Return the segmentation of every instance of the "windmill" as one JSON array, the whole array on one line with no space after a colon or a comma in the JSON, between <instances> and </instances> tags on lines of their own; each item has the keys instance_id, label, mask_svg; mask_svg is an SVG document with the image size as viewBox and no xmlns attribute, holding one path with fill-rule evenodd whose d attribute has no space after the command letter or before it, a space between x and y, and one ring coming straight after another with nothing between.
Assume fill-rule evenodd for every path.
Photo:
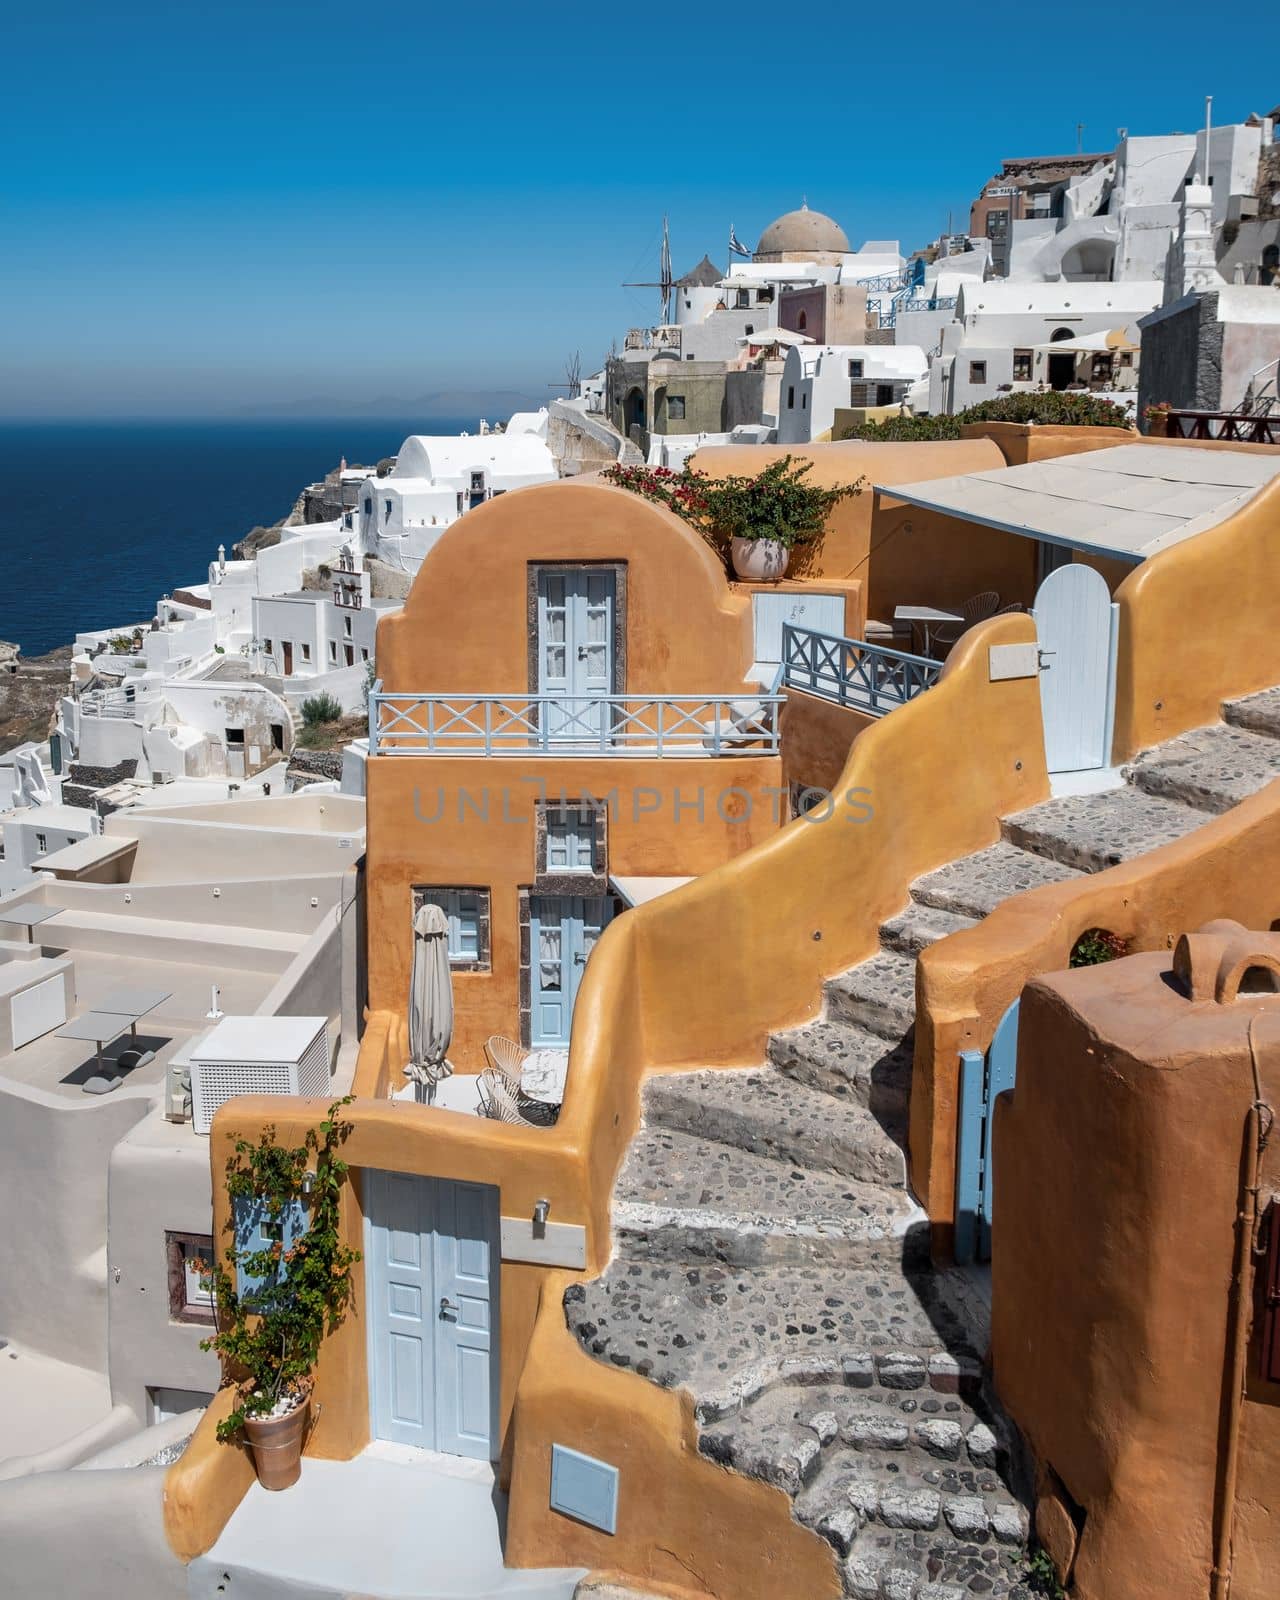
<instances>
[{"instance_id":1,"label":"windmill","mask_svg":"<svg viewBox=\"0 0 1280 1600\"><path fill-rule=\"evenodd\" d=\"M664 214L660 263L660 275L658 281L624 283L623 287L659 288L661 304L660 325L667 325L671 323L673 292L673 281L669 237L668 218Z\"/></svg>"},{"instance_id":2,"label":"windmill","mask_svg":"<svg viewBox=\"0 0 1280 1600\"><path fill-rule=\"evenodd\" d=\"M569 399L579 398L581 394L581 352L575 350L564 364L565 382L548 383L547 387L557 389L566 389Z\"/></svg>"}]
</instances>

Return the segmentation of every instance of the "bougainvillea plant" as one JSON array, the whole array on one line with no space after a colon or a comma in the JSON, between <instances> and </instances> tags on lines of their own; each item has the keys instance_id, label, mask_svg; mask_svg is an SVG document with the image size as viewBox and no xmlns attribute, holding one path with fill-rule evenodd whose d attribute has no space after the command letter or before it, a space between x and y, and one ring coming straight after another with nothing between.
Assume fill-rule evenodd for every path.
<instances>
[{"instance_id":1,"label":"bougainvillea plant","mask_svg":"<svg viewBox=\"0 0 1280 1600\"><path fill-rule=\"evenodd\" d=\"M237 1386L237 1405L218 1425L218 1439L227 1442L237 1437L246 1419L277 1414L305 1397L323 1338L341 1324L352 1294L352 1269L361 1254L341 1242L341 1195L349 1168L338 1152L353 1126L339 1115L352 1096L334 1102L318 1126L307 1130L303 1143L290 1148L277 1144L275 1126L264 1127L256 1144L240 1138L226 1164L225 1181L232 1208L226 1229L232 1237L222 1261L193 1263L195 1270L212 1283L216 1331L201 1347L219 1354L224 1380ZM237 1201L259 1208L265 1236L277 1235L258 1249L241 1249L236 1238ZM307 1228L286 1246L283 1219L299 1203L310 1213Z\"/></svg>"},{"instance_id":2,"label":"bougainvillea plant","mask_svg":"<svg viewBox=\"0 0 1280 1600\"><path fill-rule=\"evenodd\" d=\"M1082 933L1075 943L1069 956L1069 966L1073 968L1100 964L1124 957L1130 953L1129 943L1122 937L1103 928L1092 928Z\"/></svg>"},{"instance_id":3,"label":"bougainvillea plant","mask_svg":"<svg viewBox=\"0 0 1280 1600\"><path fill-rule=\"evenodd\" d=\"M603 472L603 479L664 505L702 532L718 550L730 539L771 540L788 549L821 541L829 512L842 501L861 492L865 480L820 487L807 481L814 463L797 460L789 454L770 463L757 474L714 477L686 463L678 473L665 468L612 466Z\"/></svg>"}]
</instances>

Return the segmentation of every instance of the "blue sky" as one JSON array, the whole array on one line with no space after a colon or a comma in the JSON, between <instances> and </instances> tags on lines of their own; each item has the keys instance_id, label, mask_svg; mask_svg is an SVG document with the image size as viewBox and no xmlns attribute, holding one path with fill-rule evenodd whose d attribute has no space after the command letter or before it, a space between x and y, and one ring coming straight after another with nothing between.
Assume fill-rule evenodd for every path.
<instances>
[{"instance_id":1,"label":"blue sky","mask_svg":"<svg viewBox=\"0 0 1280 1600\"><path fill-rule=\"evenodd\" d=\"M921 9L846 5L560 5L349 3L68 3L46 0L7 20L5 92L0 98L0 415L208 415L332 393L359 402L453 388L515 388L544 394L576 347L589 371L627 326L652 316L656 295L619 286L655 274L662 213L669 212L677 273L708 253L721 262L730 220L746 242L803 196L839 220L854 240L897 237L911 249L967 215L967 204L1003 157L1073 150L1080 121L1086 149L1111 149L1119 126L1151 134L1198 127L1208 92L1221 122L1268 110L1280 96L1275 47L1280 27L1259 10L1245 32L1212 26L1202 4L983 4Z\"/></svg>"}]
</instances>

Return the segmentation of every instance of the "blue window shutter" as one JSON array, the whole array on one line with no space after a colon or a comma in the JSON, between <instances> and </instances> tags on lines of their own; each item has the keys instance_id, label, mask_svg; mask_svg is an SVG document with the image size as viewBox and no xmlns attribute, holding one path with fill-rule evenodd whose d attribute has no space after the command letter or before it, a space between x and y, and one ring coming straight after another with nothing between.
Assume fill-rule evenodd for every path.
<instances>
[{"instance_id":1,"label":"blue window shutter","mask_svg":"<svg viewBox=\"0 0 1280 1600\"><path fill-rule=\"evenodd\" d=\"M272 1227L266 1197L237 1197L233 1202L235 1245L238 1259L269 1247L272 1242ZM288 1251L307 1230L308 1224L305 1207L299 1198L286 1203L276 1223L284 1251ZM237 1262L238 1292L242 1298L258 1294L269 1282L264 1276L250 1273Z\"/></svg>"}]
</instances>

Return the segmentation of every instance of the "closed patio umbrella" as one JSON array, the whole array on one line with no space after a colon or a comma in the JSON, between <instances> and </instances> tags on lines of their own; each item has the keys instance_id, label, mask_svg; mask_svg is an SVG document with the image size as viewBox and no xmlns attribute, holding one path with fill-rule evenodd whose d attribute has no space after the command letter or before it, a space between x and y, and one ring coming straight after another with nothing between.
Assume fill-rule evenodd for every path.
<instances>
[{"instance_id":1,"label":"closed patio umbrella","mask_svg":"<svg viewBox=\"0 0 1280 1600\"><path fill-rule=\"evenodd\" d=\"M454 1071L445 1054L452 1040L453 1004L448 948L448 922L441 907L428 903L419 908L413 920L414 943L409 1002L409 1060L404 1072L415 1084L415 1099L429 1103L433 1101L437 1084Z\"/></svg>"}]
</instances>

